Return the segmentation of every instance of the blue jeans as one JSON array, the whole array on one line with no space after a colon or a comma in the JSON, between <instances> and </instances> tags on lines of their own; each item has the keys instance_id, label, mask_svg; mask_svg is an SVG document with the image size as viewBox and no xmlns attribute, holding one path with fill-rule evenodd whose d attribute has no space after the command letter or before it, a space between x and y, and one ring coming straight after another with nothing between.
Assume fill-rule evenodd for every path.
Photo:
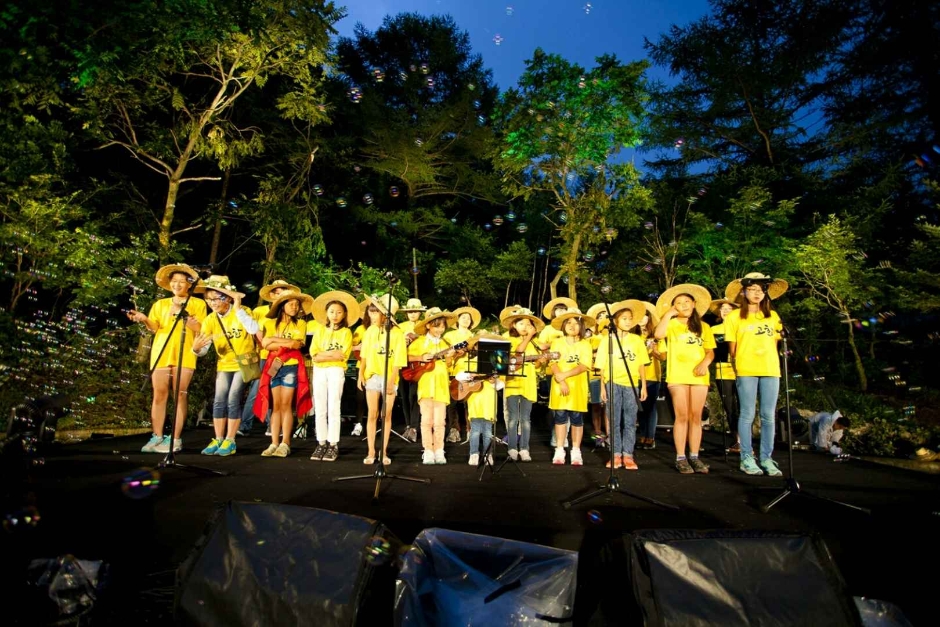
<instances>
[{"instance_id":1,"label":"blue jeans","mask_svg":"<svg viewBox=\"0 0 940 627\"><path fill-rule=\"evenodd\" d=\"M253 411L253 406L259 390L260 384L260 378L250 382L247 399L243 409L241 422L239 430L250 434L255 418ZM264 372L266 360L260 360L260 372ZM267 424L270 424L271 406L266 417Z\"/></svg>"},{"instance_id":2,"label":"blue jeans","mask_svg":"<svg viewBox=\"0 0 940 627\"><path fill-rule=\"evenodd\" d=\"M742 460L753 455L752 446L752 426L754 419L758 393L760 397L759 411L761 423L761 430L759 460L763 461L771 458L773 452L775 428L775 412L780 383L780 377L739 377L736 381L740 410L738 425Z\"/></svg>"},{"instance_id":3,"label":"blue jeans","mask_svg":"<svg viewBox=\"0 0 940 627\"><path fill-rule=\"evenodd\" d=\"M521 395L513 395L506 398L507 414L508 446L510 450L528 450L531 431L531 410L534 403ZM521 434L517 434L521 427Z\"/></svg>"},{"instance_id":4,"label":"blue jeans","mask_svg":"<svg viewBox=\"0 0 940 627\"><path fill-rule=\"evenodd\" d=\"M217 371L215 387L215 393L213 407L213 419L226 418L237 419L241 417L242 411L240 404L244 383L240 371L230 372Z\"/></svg>"},{"instance_id":5,"label":"blue jeans","mask_svg":"<svg viewBox=\"0 0 940 627\"><path fill-rule=\"evenodd\" d=\"M494 422L484 419L470 419L470 455L479 454L486 451L492 439ZM482 450L480 441L482 437Z\"/></svg>"},{"instance_id":6,"label":"blue jeans","mask_svg":"<svg viewBox=\"0 0 940 627\"><path fill-rule=\"evenodd\" d=\"M617 455L626 455L633 456L636 438L637 398L638 391L628 386L613 384L613 405L611 409L612 454Z\"/></svg>"},{"instance_id":7,"label":"blue jeans","mask_svg":"<svg viewBox=\"0 0 940 627\"><path fill-rule=\"evenodd\" d=\"M647 381L647 399L642 402L642 412L639 418L639 436L655 440L658 418L657 401L659 393L660 381Z\"/></svg>"}]
</instances>

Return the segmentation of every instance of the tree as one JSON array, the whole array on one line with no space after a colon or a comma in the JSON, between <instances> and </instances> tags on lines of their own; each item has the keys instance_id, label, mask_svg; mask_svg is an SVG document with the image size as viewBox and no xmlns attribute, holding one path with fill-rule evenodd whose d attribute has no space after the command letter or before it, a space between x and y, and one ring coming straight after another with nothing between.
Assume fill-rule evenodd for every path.
<instances>
[{"instance_id":1,"label":"tree","mask_svg":"<svg viewBox=\"0 0 940 627\"><path fill-rule=\"evenodd\" d=\"M649 205L649 197L632 162L609 163L610 158L624 148L636 146L639 142L646 97L643 73L648 66L644 61L622 65L614 56L606 55L596 59L596 67L588 71L557 56L537 48L517 86L504 93L498 107L498 131L502 140L493 159L502 174L503 188L510 196L544 195L552 207L547 216L556 226L562 263L551 283L551 295L555 298L559 281L567 276L569 297L576 298L583 254L602 242L614 239L618 229L638 222L637 213Z\"/></svg>"},{"instance_id":2,"label":"tree","mask_svg":"<svg viewBox=\"0 0 940 627\"><path fill-rule=\"evenodd\" d=\"M494 298L495 294L491 282L487 276L485 267L475 260L471 259L461 259L454 261L445 260L441 263L435 275L435 283L440 289L460 294L460 300L472 307L471 299L478 297L486 299Z\"/></svg>"},{"instance_id":3,"label":"tree","mask_svg":"<svg viewBox=\"0 0 940 627\"><path fill-rule=\"evenodd\" d=\"M803 303L810 308L826 307L836 311L846 325L849 345L852 352L861 390L866 392L868 385L866 372L855 341L853 313L859 305L872 298L874 291L870 277L856 257L859 257L854 234L836 215L831 217L802 243L792 249L796 265L808 289L809 299Z\"/></svg>"},{"instance_id":4,"label":"tree","mask_svg":"<svg viewBox=\"0 0 940 627\"><path fill-rule=\"evenodd\" d=\"M513 281L522 281L529 280L535 257L534 253L529 249L525 242L517 240L511 243L507 249L497 255L488 273L489 277L495 281L505 281L506 285L503 307L508 307L510 290Z\"/></svg>"}]
</instances>

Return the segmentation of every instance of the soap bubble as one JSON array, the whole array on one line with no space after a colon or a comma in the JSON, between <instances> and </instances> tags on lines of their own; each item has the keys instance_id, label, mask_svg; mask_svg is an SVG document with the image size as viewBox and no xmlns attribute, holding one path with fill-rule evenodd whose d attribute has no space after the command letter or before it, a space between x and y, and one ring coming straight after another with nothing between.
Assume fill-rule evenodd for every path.
<instances>
[{"instance_id":1,"label":"soap bubble","mask_svg":"<svg viewBox=\"0 0 940 627\"><path fill-rule=\"evenodd\" d=\"M584 76L581 76L578 83L578 87L582 89L586 87L586 80Z\"/></svg>"},{"instance_id":2,"label":"soap bubble","mask_svg":"<svg viewBox=\"0 0 940 627\"><path fill-rule=\"evenodd\" d=\"M595 257L595 255L593 251L585 251L583 255L583 257L584 261L589 262L593 261Z\"/></svg>"},{"instance_id":3,"label":"soap bubble","mask_svg":"<svg viewBox=\"0 0 940 627\"><path fill-rule=\"evenodd\" d=\"M494 225L498 226L502 225L504 220L502 216L498 215L494 217L492 221Z\"/></svg>"},{"instance_id":4,"label":"soap bubble","mask_svg":"<svg viewBox=\"0 0 940 627\"><path fill-rule=\"evenodd\" d=\"M494 37L493 39L494 43L498 46L502 43L504 39L503 38L498 32Z\"/></svg>"},{"instance_id":5,"label":"soap bubble","mask_svg":"<svg viewBox=\"0 0 940 627\"><path fill-rule=\"evenodd\" d=\"M602 514L597 510L591 510L587 512L587 516L589 521L594 524L602 524L603 520Z\"/></svg>"},{"instance_id":6,"label":"soap bubble","mask_svg":"<svg viewBox=\"0 0 940 627\"><path fill-rule=\"evenodd\" d=\"M361 101L362 97L362 92L360 88L356 87L351 87L347 92L348 97L353 103L357 104Z\"/></svg>"},{"instance_id":7,"label":"soap bubble","mask_svg":"<svg viewBox=\"0 0 940 627\"><path fill-rule=\"evenodd\" d=\"M324 194L324 190L323 186L319 184L314 184L313 189L314 193L318 196L322 196Z\"/></svg>"},{"instance_id":8,"label":"soap bubble","mask_svg":"<svg viewBox=\"0 0 940 627\"><path fill-rule=\"evenodd\" d=\"M568 215L566 212L562 212L559 216L559 219L562 224L567 223L568 219Z\"/></svg>"},{"instance_id":9,"label":"soap bubble","mask_svg":"<svg viewBox=\"0 0 940 627\"><path fill-rule=\"evenodd\" d=\"M506 219L510 221L511 222L515 220L517 216L514 212L511 211L506 214Z\"/></svg>"},{"instance_id":10,"label":"soap bubble","mask_svg":"<svg viewBox=\"0 0 940 627\"><path fill-rule=\"evenodd\" d=\"M389 193L393 198L397 198L398 197L400 193L399 189L395 186L391 186L389 189Z\"/></svg>"},{"instance_id":11,"label":"soap bubble","mask_svg":"<svg viewBox=\"0 0 940 627\"><path fill-rule=\"evenodd\" d=\"M520 234L524 234L528 230L528 226L524 223L521 223L517 225L516 229Z\"/></svg>"},{"instance_id":12,"label":"soap bubble","mask_svg":"<svg viewBox=\"0 0 940 627\"><path fill-rule=\"evenodd\" d=\"M485 223L483 228L487 231L491 230L492 228L492 224L490 223Z\"/></svg>"},{"instance_id":13,"label":"soap bubble","mask_svg":"<svg viewBox=\"0 0 940 627\"><path fill-rule=\"evenodd\" d=\"M538 247L536 251L538 256L543 256L547 253L547 249L544 247Z\"/></svg>"},{"instance_id":14,"label":"soap bubble","mask_svg":"<svg viewBox=\"0 0 940 627\"><path fill-rule=\"evenodd\" d=\"M428 64L426 63L421 63L420 68L422 74L426 75L429 73L430 69Z\"/></svg>"},{"instance_id":15,"label":"soap bubble","mask_svg":"<svg viewBox=\"0 0 940 627\"><path fill-rule=\"evenodd\" d=\"M383 71L379 68L375 68L372 72L374 78L377 83L380 83L384 81L385 75Z\"/></svg>"},{"instance_id":16,"label":"soap bubble","mask_svg":"<svg viewBox=\"0 0 940 627\"><path fill-rule=\"evenodd\" d=\"M416 266L415 266L411 268L411 272L413 275L417 275L420 274L420 269Z\"/></svg>"},{"instance_id":17,"label":"soap bubble","mask_svg":"<svg viewBox=\"0 0 940 627\"><path fill-rule=\"evenodd\" d=\"M373 196L368 193L363 196L363 202L367 205L371 205L373 204L374 200Z\"/></svg>"},{"instance_id":18,"label":"soap bubble","mask_svg":"<svg viewBox=\"0 0 940 627\"><path fill-rule=\"evenodd\" d=\"M512 16L514 12L514 10L513 6L509 5L511 6L507 6L505 10L507 16Z\"/></svg>"},{"instance_id":19,"label":"soap bubble","mask_svg":"<svg viewBox=\"0 0 940 627\"><path fill-rule=\"evenodd\" d=\"M339 197L336 199L336 203L340 208L344 208L347 206L347 202L345 198L343 197Z\"/></svg>"},{"instance_id":20,"label":"soap bubble","mask_svg":"<svg viewBox=\"0 0 940 627\"><path fill-rule=\"evenodd\" d=\"M420 138L416 138L414 141L415 145L419 147L421 147L423 144L423 140Z\"/></svg>"},{"instance_id":21,"label":"soap bubble","mask_svg":"<svg viewBox=\"0 0 940 627\"><path fill-rule=\"evenodd\" d=\"M158 471L146 468L140 468L124 478L122 482L121 490L124 495L130 498L137 500L145 498L149 496L159 487L160 479L160 475Z\"/></svg>"}]
</instances>

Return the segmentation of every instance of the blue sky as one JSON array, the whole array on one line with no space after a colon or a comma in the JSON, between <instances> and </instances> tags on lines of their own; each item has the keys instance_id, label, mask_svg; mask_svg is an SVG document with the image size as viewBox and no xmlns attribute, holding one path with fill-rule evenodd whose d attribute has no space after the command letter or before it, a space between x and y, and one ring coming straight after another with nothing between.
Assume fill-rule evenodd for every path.
<instances>
[{"instance_id":1,"label":"blue sky","mask_svg":"<svg viewBox=\"0 0 940 627\"><path fill-rule=\"evenodd\" d=\"M348 16L336 25L340 35L350 36L358 21L371 31L378 28L386 15L407 12L429 15L450 14L461 29L469 33L474 52L482 55L486 67L492 70L496 84L503 89L515 84L533 50L538 47L590 68L595 57L605 53L615 53L623 62L646 58L643 47L644 37L654 41L672 25L685 25L705 15L709 9L707 0L598 0L590 2L583 0L338 0L336 4L347 8ZM667 79L664 70L653 68L648 76L655 79ZM498 46L494 41L497 35L502 39ZM590 12L584 9L590 3Z\"/></svg>"}]
</instances>

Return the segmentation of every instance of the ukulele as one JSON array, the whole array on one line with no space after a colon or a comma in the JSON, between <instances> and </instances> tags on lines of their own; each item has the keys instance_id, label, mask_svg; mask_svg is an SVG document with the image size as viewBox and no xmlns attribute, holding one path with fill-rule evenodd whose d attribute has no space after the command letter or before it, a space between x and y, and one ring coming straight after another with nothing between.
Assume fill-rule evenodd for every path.
<instances>
[{"instance_id":1,"label":"ukulele","mask_svg":"<svg viewBox=\"0 0 940 627\"><path fill-rule=\"evenodd\" d=\"M421 361L409 362L408 366L401 369L400 374L402 378L410 382L417 382L424 373L428 372L434 368L437 360L444 356L451 351L458 351L467 348L468 344L465 340L433 355L431 360L426 362Z\"/></svg>"},{"instance_id":2,"label":"ukulele","mask_svg":"<svg viewBox=\"0 0 940 627\"><path fill-rule=\"evenodd\" d=\"M469 381L461 381L456 379L452 379L449 385L451 398L455 401L463 401L469 395L482 389L483 384L486 377Z\"/></svg>"},{"instance_id":3,"label":"ukulele","mask_svg":"<svg viewBox=\"0 0 940 627\"><path fill-rule=\"evenodd\" d=\"M536 361L547 357L550 360L558 360L561 354L557 352L546 352L535 355L526 355L523 357L518 356L518 353L514 353L509 357L508 374L512 375L523 369L524 363Z\"/></svg>"}]
</instances>

